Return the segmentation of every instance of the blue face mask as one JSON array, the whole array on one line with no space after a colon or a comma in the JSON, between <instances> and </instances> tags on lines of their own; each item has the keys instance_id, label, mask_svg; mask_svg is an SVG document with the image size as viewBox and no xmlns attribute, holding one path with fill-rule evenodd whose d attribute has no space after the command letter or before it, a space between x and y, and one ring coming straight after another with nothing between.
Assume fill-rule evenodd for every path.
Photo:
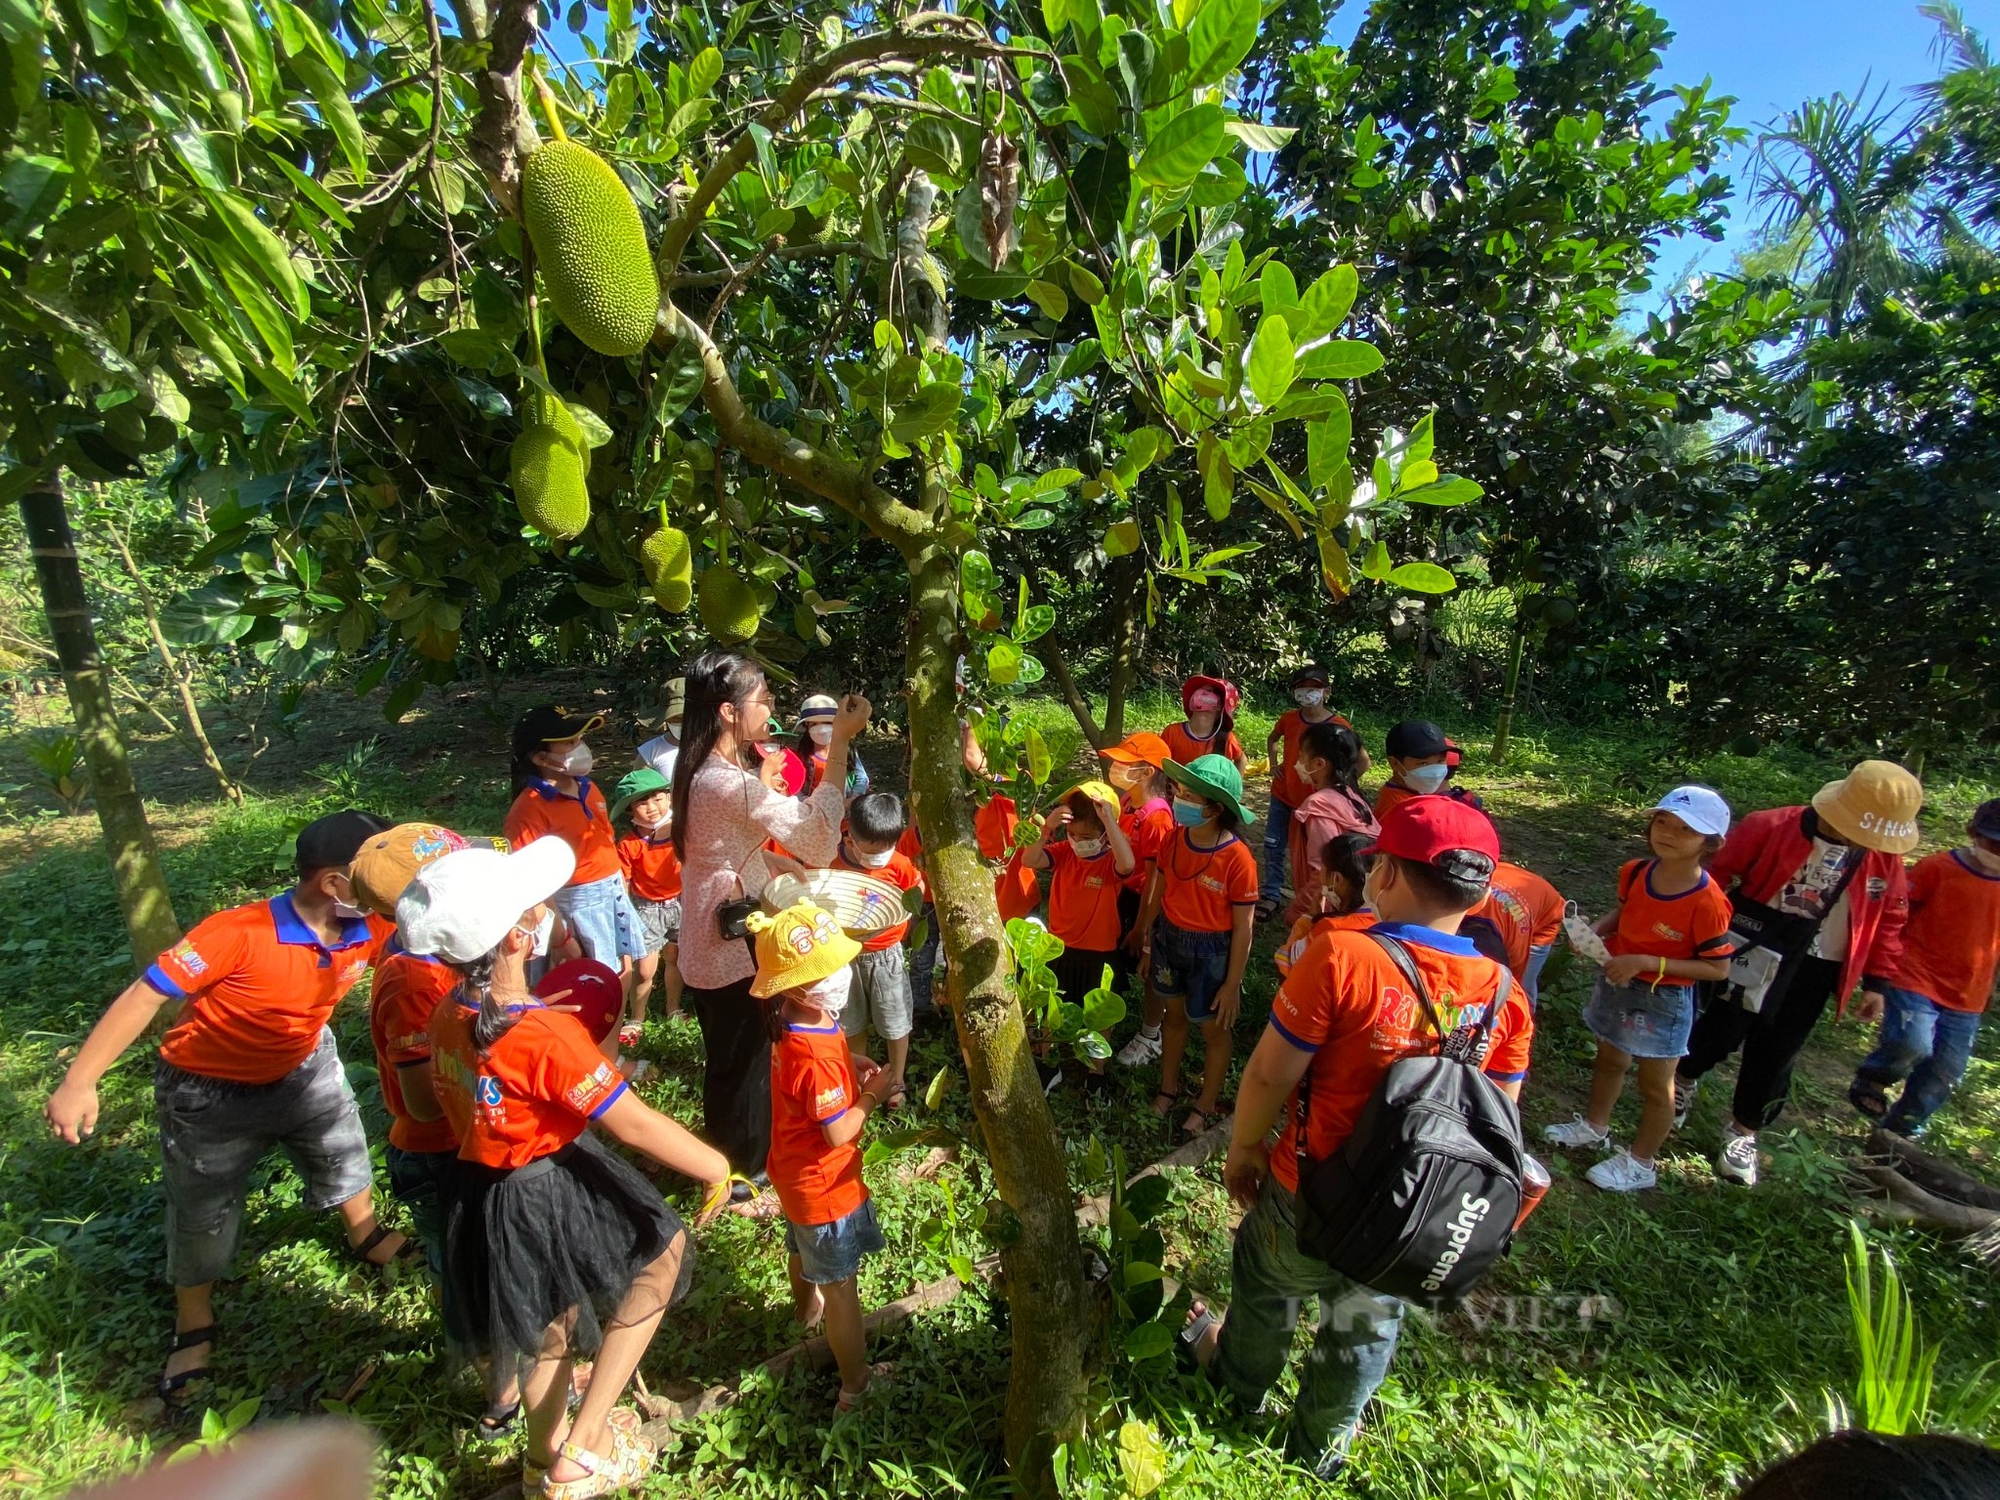
<instances>
[{"instance_id":1,"label":"blue face mask","mask_svg":"<svg viewBox=\"0 0 2000 1500\"><path fill-rule=\"evenodd\" d=\"M1442 762L1413 768L1403 773L1403 782L1418 794L1433 794L1439 791L1449 776L1451 768Z\"/></svg>"},{"instance_id":2,"label":"blue face mask","mask_svg":"<svg viewBox=\"0 0 2000 1500\"><path fill-rule=\"evenodd\" d=\"M1176 824L1185 827L1198 827L1208 821L1208 814L1204 805L1176 800L1173 808Z\"/></svg>"}]
</instances>

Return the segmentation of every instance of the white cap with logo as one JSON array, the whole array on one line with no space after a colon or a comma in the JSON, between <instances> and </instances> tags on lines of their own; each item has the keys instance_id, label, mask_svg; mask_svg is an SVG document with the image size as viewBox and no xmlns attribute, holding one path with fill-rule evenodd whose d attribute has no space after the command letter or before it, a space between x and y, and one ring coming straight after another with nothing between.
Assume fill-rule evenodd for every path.
<instances>
[{"instance_id":1,"label":"white cap with logo","mask_svg":"<svg viewBox=\"0 0 2000 1500\"><path fill-rule=\"evenodd\" d=\"M403 945L412 954L437 956L453 963L467 963L492 951L526 912L566 886L575 868L575 852L561 837L540 837L510 855L476 847L446 855L419 870L397 902L396 914Z\"/></svg>"},{"instance_id":2,"label":"white cap with logo","mask_svg":"<svg viewBox=\"0 0 2000 1500\"><path fill-rule=\"evenodd\" d=\"M1718 837L1726 835L1731 821L1731 812L1724 798L1712 788L1698 784L1685 784L1674 789L1660 799L1653 810L1672 813L1695 832Z\"/></svg>"}]
</instances>

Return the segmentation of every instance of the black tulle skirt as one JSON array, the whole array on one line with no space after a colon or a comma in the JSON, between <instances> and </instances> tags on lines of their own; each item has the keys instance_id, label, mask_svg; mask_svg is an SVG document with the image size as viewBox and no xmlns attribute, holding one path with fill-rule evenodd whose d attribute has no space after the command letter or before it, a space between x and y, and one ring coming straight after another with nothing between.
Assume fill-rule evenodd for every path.
<instances>
[{"instance_id":1,"label":"black tulle skirt","mask_svg":"<svg viewBox=\"0 0 2000 1500\"><path fill-rule=\"evenodd\" d=\"M604 1324L625 1297L637 1275L681 1238L681 1270L665 1306L678 1302L690 1285L695 1255L680 1218L645 1177L588 1133L553 1155L511 1172L462 1163L446 1208L445 1271L454 1295L446 1300L447 1335L455 1352L465 1356L534 1356L543 1348L547 1326L575 1309L568 1347L578 1355L594 1353L601 1341Z\"/></svg>"}]
</instances>

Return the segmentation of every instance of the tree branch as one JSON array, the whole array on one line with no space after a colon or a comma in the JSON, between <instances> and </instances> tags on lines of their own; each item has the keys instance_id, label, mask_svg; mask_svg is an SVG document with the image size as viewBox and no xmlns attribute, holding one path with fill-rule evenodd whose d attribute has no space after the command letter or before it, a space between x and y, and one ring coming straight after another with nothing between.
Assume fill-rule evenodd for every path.
<instances>
[{"instance_id":1,"label":"tree branch","mask_svg":"<svg viewBox=\"0 0 2000 1500\"><path fill-rule=\"evenodd\" d=\"M769 253L768 259L783 262L789 262L837 256L844 254L859 256L867 254L867 247L859 241L841 241L828 243L809 243L793 246L782 246ZM732 268L719 271L678 274L663 284L663 291L702 288L721 285L731 280L735 273Z\"/></svg>"},{"instance_id":2,"label":"tree branch","mask_svg":"<svg viewBox=\"0 0 2000 1500\"><path fill-rule=\"evenodd\" d=\"M968 18L940 12L919 12L894 28L845 43L803 66L783 92L754 119L755 124L774 134L787 128L818 91L833 81L884 59L915 61L946 55L1003 56L1018 51L988 38L983 28ZM705 218L707 209L755 155L755 138L746 126L707 169L678 216L665 227L654 261L664 283L677 273L688 242ZM937 31L919 35L911 33L921 27L940 27Z\"/></svg>"},{"instance_id":3,"label":"tree branch","mask_svg":"<svg viewBox=\"0 0 2000 1500\"><path fill-rule=\"evenodd\" d=\"M717 347L701 324L669 302L662 305L661 326L670 338L686 338L699 352L704 364L703 405L715 421L722 440L755 463L779 473L809 491L830 500L908 556L923 545L928 528L927 518L867 478L858 464L830 454L752 415L743 403Z\"/></svg>"},{"instance_id":4,"label":"tree branch","mask_svg":"<svg viewBox=\"0 0 2000 1500\"><path fill-rule=\"evenodd\" d=\"M523 62L537 31L535 0L501 0L491 19L486 64L475 71L473 81L481 105L470 132L469 150L486 175L490 189L504 214L518 217L520 162L541 144L528 112L522 107L521 76Z\"/></svg>"}]
</instances>

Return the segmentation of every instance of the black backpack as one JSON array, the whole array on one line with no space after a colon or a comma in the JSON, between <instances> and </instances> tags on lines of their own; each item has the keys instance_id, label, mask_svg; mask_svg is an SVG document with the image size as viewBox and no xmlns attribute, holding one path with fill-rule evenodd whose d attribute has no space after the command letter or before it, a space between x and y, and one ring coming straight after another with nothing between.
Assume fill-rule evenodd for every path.
<instances>
[{"instance_id":1,"label":"black backpack","mask_svg":"<svg viewBox=\"0 0 2000 1500\"><path fill-rule=\"evenodd\" d=\"M1450 1306L1462 1297L1508 1249L1521 1204L1524 1149L1517 1106L1481 1069L1496 1018L1513 982L1503 965L1499 989L1483 1020L1445 1034L1421 976L1405 946L1382 932L1369 932L1395 962L1443 1042L1438 1054L1400 1059L1388 1069L1343 1146L1321 1161L1307 1156L1310 1081L1301 1083L1298 1099L1298 1247L1363 1286L1432 1308Z\"/></svg>"}]
</instances>

